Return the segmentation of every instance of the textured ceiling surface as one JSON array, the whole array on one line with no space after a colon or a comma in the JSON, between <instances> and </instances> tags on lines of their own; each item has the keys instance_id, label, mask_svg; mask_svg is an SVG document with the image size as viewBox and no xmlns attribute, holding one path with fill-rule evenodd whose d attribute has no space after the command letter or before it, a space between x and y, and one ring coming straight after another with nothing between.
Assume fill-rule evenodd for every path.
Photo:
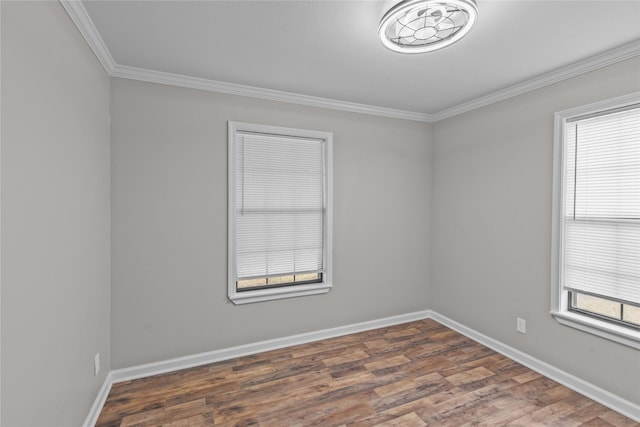
<instances>
[{"instance_id":1,"label":"textured ceiling surface","mask_svg":"<svg viewBox=\"0 0 640 427\"><path fill-rule=\"evenodd\" d=\"M465 38L444 50L416 55L393 53L382 45L377 34L379 20L393 2L369 1L109 1L83 1L85 8L117 64L182 75L395 109L432 114L640 39L640 1L478 1L479 17L477 24Z\"/></svg>"}]
</instances>

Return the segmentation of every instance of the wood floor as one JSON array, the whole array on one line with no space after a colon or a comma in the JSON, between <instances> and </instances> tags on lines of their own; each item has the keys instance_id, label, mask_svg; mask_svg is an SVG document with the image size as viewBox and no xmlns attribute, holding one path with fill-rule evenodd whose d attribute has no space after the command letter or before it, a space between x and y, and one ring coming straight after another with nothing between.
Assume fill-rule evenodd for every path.
<instances>
[{"instance_id":1,"label":"wood floor","mask_svg":"<svg viewBox=\"0 0 640 427\"><path fill-rule=\"evenodd\" d=\"M625 426L638 425L631 420L431 320L424 320L302 345L142 379L114 384L96 426L276 426L424 426L500 425L517 426Z\"/></svg>"}]
</instances>

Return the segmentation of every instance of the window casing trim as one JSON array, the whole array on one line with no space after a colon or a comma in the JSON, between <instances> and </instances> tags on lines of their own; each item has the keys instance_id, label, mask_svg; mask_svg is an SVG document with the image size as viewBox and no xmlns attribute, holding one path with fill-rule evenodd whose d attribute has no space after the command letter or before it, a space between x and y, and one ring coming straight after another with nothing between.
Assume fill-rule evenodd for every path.
<instances>
[{"instance_id":1,"label":"window casing trim","mask_svg":"<svg viewBox=\"0 0 640 427\"><path fill-rule=\"evenodd\" d=\"M228 168L227 172L228 186L228 233L227 238L228 244L227 255L228 259L227 282L228 299L235 304L243 304L312 295L325 294L333 288L332 282L333 212L332 204L333 200L333 136L331 132L291 128L233 121L228 121ZM326 144L326 200L324 232L324 243L322 282L297 284L280 287L238 291L236 285L236 264L235 207L236 203L235 178L232 167L235 161L235 138L238 132L249 132L287 136L291 136L324 140Z\"/></svg>"},{"instance_id":2,"label":"window casing trim","mask_svg":"<svg viewBox=\"0 0 640 427\"><path fill-rule=\"evenodd\" d=\"M640 349L640 342L638 339L638 333L628 328L611 322L600 320L591 316L581 314L567 310L557 311L552 310L551 314L560 324L578 329L583 331L612 341L617 342L636 349Z\"/></svg>"},{"instance_id":3,"label":"window casing trim","mask_svg":"<svg viewBox=\"0 0 640 427\"><path fill-rule=\"evenodd\" d=\"M553 171L552 204L551 263L550 292L551 308L550 313L560 324L578 329L589 333L633 348L640 349L640 332L620 325L568 310L569 291L563 289L562 282L564 261L563 256L563 228L564 196L563 192L565 187L563 169L565 153L564 133L565 125L573 119L618 108L629 107L640 102L640 91L623 96L557 112L554 116Z\"/></svg>"}]
</instances>

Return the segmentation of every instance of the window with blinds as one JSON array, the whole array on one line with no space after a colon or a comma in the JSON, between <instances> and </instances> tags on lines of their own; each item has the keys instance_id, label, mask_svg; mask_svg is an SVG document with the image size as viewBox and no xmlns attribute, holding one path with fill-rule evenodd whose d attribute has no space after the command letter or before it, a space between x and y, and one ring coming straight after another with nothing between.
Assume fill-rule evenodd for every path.
<instances>
[{"instance_id":1,"label":"window with blinds","mask_svg":"<svg viewBox=\"0 0 640 427\"><path fill-rule=\"evenodd\" d=\"M633 328L640 328L640 104L631 104L623 107L570 118L564 121L563 138L563 175L562 266L562 288L568 294L566 299L567 309Z\"/></svg>"},{"instance_id":2,"label":"window with blinds","mask_svg":"<svg viewBox=\"0 0 640 427\"><path fill-rule=\"evenodd\" d=\"M241 302L299 295L324 291L329 282L328 264L330 243L330 151L331 133L230 122L229 133L229 187L230 285L230 299Z\"/></svg>"}]
</instances>

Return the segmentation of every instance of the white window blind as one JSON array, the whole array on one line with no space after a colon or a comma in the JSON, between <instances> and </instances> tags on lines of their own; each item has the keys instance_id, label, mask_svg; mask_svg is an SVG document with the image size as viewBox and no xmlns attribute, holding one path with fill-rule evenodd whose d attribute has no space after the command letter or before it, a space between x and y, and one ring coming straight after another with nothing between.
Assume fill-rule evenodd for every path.
<instances>
[{"instance_id":1,"label":"white window blind","mask_svg":"<svg viewBox=\"0 0 640 427\"><path fill-rule=\"evenodd\" d=\"M640 304L640 105L633 105L621 111L605 112L598 115L569 120L565 127L564 183L563 270L564 289L612 298L624 302Z\"/></svg>"},{"instance_id":2,"label":"white window blind","mask_svg":"<svg viewBox=\"0 0 640 427\"><path fill-rule=\"evenodd\" d=\"M236 280L315 272L322 273L325 253L326 176L326 140L246 132L237 132L235 139L235 208Z\"/></svg>"}]
</instances>

